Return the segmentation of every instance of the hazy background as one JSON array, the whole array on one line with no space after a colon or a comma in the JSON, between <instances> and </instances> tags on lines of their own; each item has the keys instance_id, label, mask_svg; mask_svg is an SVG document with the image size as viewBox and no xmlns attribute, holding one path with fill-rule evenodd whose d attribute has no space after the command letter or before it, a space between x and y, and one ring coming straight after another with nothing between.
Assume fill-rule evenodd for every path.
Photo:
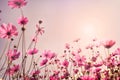
<instances>
[{"instance_id":1,"label":"hazy background","mask_svg":"<svg viewBox=\"0 0 120 80\"><path fill-rule=\"evenodd\" d=\"M64 49L64 44L67 43L71 42L75 39L80 38L81 40L80 46L81 45L83 48L93 37L97 37L99 39L111 39L116 40L117 43L116 43L115 47L119 47L120 45L120 36L119 38L120 32L120 0L28 0L28 2L27 6L23 7L23 11L25 16L28 17L29 21L29 22L26 26L27 30L26 31L27 38L26 38L28 43L26 44L29 44L29 40L33 37L35 31L35 27L36 23L38 23L39 20L43 20L43 22L41 26L45 27L45 34L42 34L44 35L40 37L39 44L37 44L37 45L40 50L40 52L44 50L45 49L49 49L55 52L62 53ZM19 28L20 26L18 25L16 20L20 17L20 12L18 9L14 9L12 10L9 6L8 8L7 1L9 0L0 0L0 10L2 10L2 13L0 13L0 18L2 19L0 22L0 24L4 22L6 23L10 22L14 24ZM0 39L0 47L3 48L4 42L3 44L4 40L2 39Z\"/></svg>"}]
</instances>

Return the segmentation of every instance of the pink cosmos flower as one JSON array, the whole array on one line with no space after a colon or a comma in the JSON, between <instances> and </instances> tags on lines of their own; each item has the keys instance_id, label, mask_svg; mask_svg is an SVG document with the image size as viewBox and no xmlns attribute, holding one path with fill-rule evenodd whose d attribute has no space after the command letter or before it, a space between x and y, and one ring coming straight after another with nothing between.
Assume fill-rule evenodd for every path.
<instances>
[{"instance_id":1,"label":"pink cosmos flower","mask_svg":"<svg viewBox=\"0 0 120 80\"><path fill-rule=\"evenodd\" d=\"M12 75L19 71L20 67L19 65L14 65L14 66L8 69L6 73Z\"/></svg>"},{"instance_id":2,"label":"pink cosmos flower","mask_svg":"<svg viewBox=\"0 0 120 80\"><path fill-rule=\"evenodd\" d=\"M28 22L28 21L27 17L22 16L22 18L21 16L18 20L18 24L22 25L26 25Z\"/></svg>"},{"instance_id":3,"label":"pink cosmos flower","mask_svg":"<svg viewBox=\"0 0 120 80\"><path fill-rule=\"evenodd\" d=\"M95 73L97 73L101 71L101 68L96 68L92 71Z\"/></svg>"},{"instance_id":4,"label":"pink cosmos flower","mask_svg":"<svg viewBox=\"0 0 120 80\"><path fill-rule=\"evenodd\" d=\"M117 48L112 54L112 56L119 55L120 55L120 48Z\"/></svg>"},{"instance_id":5,"label":"pink cosmos flower","mask_svg":"<svg viewBox=\"0 0 120 80\"><path fill-rule=\"evenodd\" d=\"M81 79L82 80L95 80L95 78L94 77L85 75L86 76L82 76Z\"/></svg>"},{"instance_id":6,"label":"pink cosmos flower","mask_svg":"<svg viewBox=\"0 0 120 80\"><path fill-rule=\"evenodd\" d=\"M48 61L48 59L44 58L46 59L44 59L40 62L40 66L41 66L45 65Z\"/></svg>"},{"instance_id":7,"label":"pink cosmos flower","mask_svg":"<svg viewBox=\"0 0 120 80\"><path fill-rule=\"evenodd\" d=\"M38 75L39 75L40 71L41 70L36 70L32 71L31 75L33 76Z\"/></svg>"},{"instance_id":8,"label":"pink cosmos flower","mask_svg":"<svg viewBox=\"0 0 120 80\"><path fill-rule=\"evenodd\" d=\"M70 76L69 72L64 72L64 73L61 77L62 80L65 80L63 79L68 80L69 76Z\"/></svg>"},{"instance_id":9,"label":"pink cosmos flower","mask_svg":"<svg viewBox=\"0 0 120 80\"><path fill-rule=\"evenodd\" d=\"M85 56L81 56L78 54L76 54L75 57L76 61L78 64L82 64L83 66L83 64L86 60Z\"/></svg>"},{"instance_id":10,"label":"pink cosmos flower","mask_svg":"<svg viewBox=\"0 0 120 80\"><path fill-rule=\"evenodd\" d=\"M66 49L70 49L70 44L66 43L65 46Z\"/></svg>"},{"instance_id":11,"label":"pink cosmos flower","mask_svg":"<svg viewBox=\"0 0 120 80\"><path fill-rule=\"evenodd\" d=\"M73 69L74 73L77 74L79 70L77 69Z\"/></svg>"},{"instance_id":12,"label":"pink cosmos flower","mask_svg":"<svg viewBox=\"0 0 120 80\"><path fill-rule=\"evenodd\" d=\"M55 75L53 75L49 77L49 80L60 80L59 76Z\"/></svg>"},{"instance_id":13,"label":"pink cosmos flower","mask_svg":"<svg viewBox=\"0 0 120 80\"><path fill-rule=\"evenodd\" d=\"M99 67L103 65L103 63L96 63L92 65L95 67Z\"/></svg>"},{"instance_id":14,"label":"pink cosmos flower","mask_svg":"<svg viewBox=\"0 0 120 80\"><path fill-rule=\"evenodd\" d=\"M42 54L43 57L50 59L54 58L56 55L55 53L50 51L51 50L45 50Z\"/></svg>"},{"instance_id":15,"label":"pink cosmos flower","mask_svg":"<svg viewBox=\"0 0 120 80\"><path fill-rule=\"evenodd\" d=\"M96 54L92 56L91 61L96 62L97 59L100 54L98 53L96 53Z\"/></svg>"},{"instance_id":16,"label":"pink cosmos flower","mask_svg":"<svg viewBox=\"0 0 120 80\"><path fill-rule=\"evenodd\" d=\"M9 50L7 54L9 60L12 61L18 59L20 55L20 52L16 52L18 51L15 49L13 50Z\"/></svg>"},{"instance_id":17,"label":"pink cosmos flower","mask_svg":"<svg viewBox=\"0 0 120 80\"><path fill-rule=\"evenodd\" d=\"M17 29L14 25L10 23L6 24L3 23L0 28L0 37L3 38L8 38L8 39L12 37L13 36L17 36L18 34Z\"/></svg>"},{"instance_id":18,"label":"pink cosmos flower","mask_svg":"<svg viewBox=\"0 0 120 80\"><path fill-rule=\"evenodd\" d=\"M38 53L38 49L34 48L27 51L27 53L31 55L33 55L37 53Z\"/></svg>"},{"instance_id":19,"label":"pink cosmos flower","mask_svg":"<svg viewBox=\"0 0 120 80\"><path fill-rule=\"evenodd\" d=\"M49 53L51 53L51 51L49 50L45 50L42 54L43 57L48 58L49 57Z\"/></svg>"},{"instance_id":20,"label":"pink cosmos flower","mask_svg":"<svg viewBox=\"0 0 120 80\"><path fill-rule=\"evenodd\" d=\"M36 33L39 33L41 35L45 32L44 29L44 27L40 27L37 23L36 28L37 28Z\"/></svg>"},{"instance_id":21,"label":"pink cosmos flower","mask_svg":"<svg viewBox=\"0 0 120 80\"><path fill-rule=\"evenodd\" d=\"M91 70L89 69L93 67L93 66L91 62L86 62L84 65L85 70Z\"/></svg>"},{"instance_id":22,"label":"pink cosmos flower","mask_svg":"<svg viewBox=\"0 0 120 80\"><path fill-rule=\"evenodd\" d=\"M28 3L24 0L9 0L8 2L8 6L10 6L12 8L20 8L26 5Z\"/></svg>"},{"instance_id":23,"label":"pink cosmos flower","mask_svg":"<svg viewBox=\"0 0 120 80\"><path fill-rule=\"evenodd\" d=\"M50 53L49 55L49 59L51 59L57 56L56 55L55 53Z\"/></svg>"},{"instance_id":24,"label":"pink cosmos flower","mask_svg":"<svg viewBox=\"0 0 120 80\"><path fill-rule=\"evenodd\" d=\"M107 41L103 42L103 45L104 47L109 49L110 48L115 44L115 41L111 40L105 40Z\"/></svg>"},{"instance_id":25,"label":"pink cosmos flower","mask_svg":"<svg viewBox=\"0 0 120 80\"><path fill-rule=\"evenodd\" d=\"M68 60L65 59L62 63L63 66L68 67L69 63Z\"/></svg>"}]
</instances>

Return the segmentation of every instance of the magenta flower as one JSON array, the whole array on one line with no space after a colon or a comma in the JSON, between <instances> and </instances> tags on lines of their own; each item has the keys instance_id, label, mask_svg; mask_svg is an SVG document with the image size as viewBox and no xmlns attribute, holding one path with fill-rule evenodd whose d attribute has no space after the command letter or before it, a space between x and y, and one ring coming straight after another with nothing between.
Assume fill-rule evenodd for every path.
<instances>
[{"instance_id":1,"label":"magenta flower","mask_svg":"<svg viewBox=\"0 0 120 80\"><path fill-rule=\"evenodd\" d=\"M78 54L75 55L76 62L80 65L80 64L83 65L86 60L85 56L81 56Z\"/></svg>"},{"instance_id":2,"label":"magenta flower","mask_svg":"<svg viewBox=\"0 0 120 80\"><path fill-rule=\"evenodd\" d=\"M78 69L73 69L74 73L76 74L80 71Z\"/></svg>"},{"instance_id":3,"label":"magenta flower","mask_svg":"<svg viewBox=\"0 0 120 80\"><path fill-rule=\"evenodd\" d=\"M42 54L43 57L50 59L54 58L54 57L57 55L49 50L45 50Z\"/></svg>"},{"instance_id":4,"label":"magenta flower","mask_svg":"<svg viewBox=\"0 0 120 80\"><path fill-rule=\"evenodd\" d=\"M40 27L37 23L36 28L37 28L36 33L40 34L41 35L45 32L44 29L44 27Z\"/></svg>"},{"instance_id":5,"label":"magenta flower","mask_svg":"<svg viewBox=\"0 0 120 80\"><path fill-rule=\"evenodd\" d=\"M33 76L38 75L39 75L40 71L41 70L36 70L32 71L31 75Z\"/></svg>"},{"instance_id":6,"label":"magenta flower","mask_svg":"<svg viewBox=\"0 0 120 80\"><path fill-rule=\"evenodd\" d=\"M96 68L92 71L95 73L97 73L101 71L101 68Z\"/></svg>"},{"instance_id":7,"label":"magenta flower","mask_svg":"<svg viewBox=\"0 0 120 80\"><path fill-rule=\"evenodd\" d=\"M20 52L16 52L18 51L15 49L13 50L9 50L7 54L9 60L12 61L18 59L20 55Z\"/></svg>"},{"instance_id":8,"label":"magenta flower","mask_svg":"<svg viewBox=\"0 0 120 80\"><path fill-rule=\"evenodd\" d=\"M12 8L20 8L26 5L28 3L24 0L9 0L8 2L8 6L10 6Z\"/></svg>"},{"instance_id":9,"label":"magenta flower","mask_svg":"<svg viewBox=\"0 0 120 80\"><path fill-rule=\"evenodd\" d=\"M90 62L86 62L84 65L85 70L89 70L92 66L92 63Z\"/></svg>"},{"instance_id":10,"label":"magenta flower","mask_svg":"<svg viewBox=\"0 0 120 80\"><path fill-rule=\"evenodd\" d=\"M8 69L6 73L12 75L19 71L20 67L19 65L14 65L14 66Z\"/></svg>"},{"instance_id":11,"label":"magenta flower","mask_svg":"<svg viewBox=\"0 0 120 80\"><path fill-rule=\"evenodd\" d=\"M22 25L26 25L28 22L28 21L27 17L22 16L22 18L21 16L18 20L18 24Z\"/></svg>"},{"instance_id":12,"label":"magenta flower","mask_svg":"<svg viewBox=\"0 0 120 80\"><path fill-rule=\"evenodd\" d=\"M92 65L95 67L99 67L103 65L103 63L96 63Z\"/></svg>"},{"instance_id":13,"label":"magenta flower","mask_svg":"<svg viewBox=\"0 0 120 80\"><path fill-rule=\"evenodd\" d=\"M51 53L51 51L49 50L45 50L42 54L43 57L48 58L49 57L49 53Z\"/></svg>"},{"instance_id":14,"label":"magenta flower","mask_svg":"<svg viewBox=\"0 0 120 80\"><path fill-rule=\"evenodd\" d=\"M45 65L48 61L48 59L44 58L46 59L44 59L40 62L40 66L41 66Z\"/></svg>"},{"instance_id":15,"label":"magenta flower","mask_svg":"<svg viewBox=\"0 0 120 80\"><path fill-rule=\"evenodd\" d=\"M3 23L0 28L0 38L11 38L13 36L17 36L18 34L17 29L14 25L10 23L6 24Z\"/></svg>"},{"instance_id":16,"label":"magenta flower","mask_svg":"<svg viewBox=\"0 0 120 80\"><path fill-rule=\"evenodd\" d=\"M57 75L53 75L49 77L49 80L60 80L60 79Z\"/></svg>"},{"instance_id":17,"label":"magenta flower","mask_svg":"<svg viewBox=\"0 0 120 80\"><path fill-rule=\"evenodd\" d=\"M94 77L85 75L86 76L83 76L79 79L84 80L95 80L95 78Z\"/></svg>"},{"instance_id":18,"label":"magenta flower","mask_svg":"<svg viewBox=\"0 0 120 80\"><path fill-rule=\"evenodd\" d=\"M63 66L68 67L69 64L68 60L64 60L62 63Z\"/></svg>"},{"instance_id":19,"label":"magenta flower","mask_svg":"<svg viewBox=\"0 0 120 80\"><path fill-rule=\"evenodd\" d=\"M38 49L34 48L33 49L29 49L27 52L28 54L33 55L38 53Z\"/></svg>"},{"instance_id":20,"label":"magenta flower","mask_svg":"<svg viewBox=\"0 0 120 80\"><path fill-rule=\"evenodd\" d=\"M109 49L110 48L115 44L115 41L111 40L105 40L107 41L103 42L103 45L104 47Z\"/></svg>"}]
</instances>

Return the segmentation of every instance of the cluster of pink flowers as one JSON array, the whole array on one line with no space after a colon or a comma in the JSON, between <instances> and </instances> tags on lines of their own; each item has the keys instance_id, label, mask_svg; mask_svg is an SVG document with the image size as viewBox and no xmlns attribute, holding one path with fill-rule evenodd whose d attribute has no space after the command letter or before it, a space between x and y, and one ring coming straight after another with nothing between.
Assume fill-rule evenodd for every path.
<instances>
[{"instance_id":1,"label":"cluster of pink flowers","mask_svg":"<svg viewBox=\"0 0 120 80\"><path fill-rule=\"evenodd\" d=\"M75 47L68 43L65 44L65 46L63 54L59 55L56 53L50 50L44 50L43 52L39 51L39 50L36 46L38 42L39 37L37 36L41 36L45 31L44 32L44 27L40 27L42 22L40 19L36 25L36 29L34 37L31 39L31 43L29 45L27 49L26 47L25 38L26 26L28 22L28 18L24 16L22 9L22 7L26 6L27 2L26 0L9 0L8 3L8 7L9 5L12 9L17 8L21 10L21 16L17 21L17 22L21 28L21 34L18 32L17 27L11 23L5 24L6 23L1 24L0 29L0 38L3 39L7 40L7 43L5 47L0 55L0 77L4 80L120 80L120 48L118 48L114 51L110 53L110 49L114 46L116 42L113 40L98 41L97 39L93 39L92 43L85 47L85 50L89 52L87 56L83 55L84 52L82 48L78 46L79 47ZM79 44L80 40L79 38L73 41L72 40L72 44ZM104 54L107 55L103 57L102 53L104 52L100 51L103 48L105 50ZM15 43L14 42L14 38L15 40L17 36L19 42Z\"/></svg>"}]
</instances>

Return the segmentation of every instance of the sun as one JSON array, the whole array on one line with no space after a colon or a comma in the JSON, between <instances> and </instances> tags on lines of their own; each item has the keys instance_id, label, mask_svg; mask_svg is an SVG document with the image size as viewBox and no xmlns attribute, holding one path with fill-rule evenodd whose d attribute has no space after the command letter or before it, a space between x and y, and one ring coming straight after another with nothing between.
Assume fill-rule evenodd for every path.
<instances>
[{"instance_id":1,"label":"sun","mask_svg":"<svg viewBox=\"0 0 120 80\"><path fill-rule=\"evenodd\" d=\"M91 37L94 37L95 35L95 28L92 24L88 24L83 26L83 31L84 35Z\"/></svg>"}]
</instances>

